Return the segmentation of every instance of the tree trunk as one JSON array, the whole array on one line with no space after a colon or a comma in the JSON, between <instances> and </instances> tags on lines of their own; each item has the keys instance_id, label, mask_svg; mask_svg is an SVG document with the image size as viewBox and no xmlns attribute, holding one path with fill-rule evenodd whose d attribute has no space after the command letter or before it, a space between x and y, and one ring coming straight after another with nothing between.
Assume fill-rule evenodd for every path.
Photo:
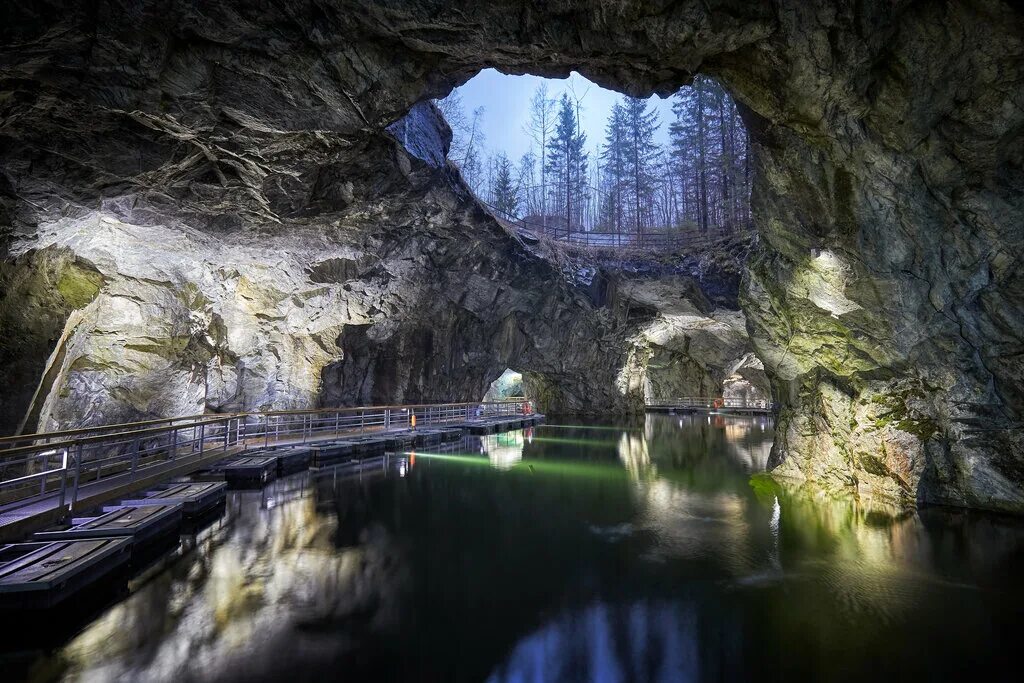
<instances>
[{"instance_id":1,"label":"tree trunk","mask_svg":"<svg viewBox=\"0 0 1024 683\"><path fill-rule=\"evenodd\" d=\"M726 137L727 132L725 114L725 95L720 93L718 104L718 119L721 149L720 167L721 181L721 220L727 231L731 231L732 227L730 217L730 204L731 198L729 184L729 171L730 159L727 149L728 147Z\"/></svg>"},{"instance_id":2,"label":"tree trunk","mask_svg":"<svg viewBox=\"0 0 1024 683\"><path fill-rule=\"evenodd\" d=\"M698 150L699 220L701 231L706 234L708 230L708 194L706 160L706 136L705 131L704 84L699 80L695 85L697 92L697 110Z\"/></svg>"}]
</instances>

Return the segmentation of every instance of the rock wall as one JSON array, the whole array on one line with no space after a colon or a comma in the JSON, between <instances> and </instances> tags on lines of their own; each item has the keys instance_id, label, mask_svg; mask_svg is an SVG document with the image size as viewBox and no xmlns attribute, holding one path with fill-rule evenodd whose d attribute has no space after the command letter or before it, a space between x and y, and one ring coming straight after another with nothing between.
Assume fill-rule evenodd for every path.
<instances>
[{"instance_id":1,"label":"rock wall","mask_svg":"<svg viewBox=\"0 0 1024 683\"><path fill-rule=\"evenodd\" d=\"M1021 427L1024 276L1018 266L1024 221L1024 103L1018 84L1024 74L1024 17L1007 2L959 0L944 3L807 1L630 3L576 0L540 7L537 3L327 0L296 5L230 0L218 3L43 0L0 8L0 121L0 217L9 264L54 245L85 258L90 249L47 237L67 223L126 225L164 251L163 229L198 235L226 246L209 264L173 276L137 276L144 304L135 309L110 269L93 263L105 282L81 320L134 354L147 327L173 342L174 360L158 373L181 378L203 363L236 367L216 334L217 325L175 292L229 258L236 244L264 249L257 262L288 264L271 313L287 321L312 280L299 269L315 265L315 279L344 278L365 271L378 258L405 297L415 284L436 299L399 305L388 295L352 318L329 315L296 333L302 347L282 355L281 366L339 354L326 337L356 324L365 349L420 349L448 357L415 364L391 377L360 380L343 358L325 374L328 398L385 387L410 398L424 378L464 366L465 392L478 392L518 354L529 384L543 385L554 406L636 406L650 352L664 366L673 358L638 341L641 323L613 328L618 315L594 302L561 272L482 219L457 182L435 167L437 147L418 148L414 156L383 142L381 131L422 99L442 95L486 65L514 73L565 75L570 69L629 93L670 92L700 70L720 78L743 106L756 158L754 210L761 238L744 282L747 325L784 408L773 458L777 474L903 499L1019 511L1024 509ZM435 334L428 347L421 332L435 309L447 331L476 335L510 354L493 370ZM253 401L278 401L282 385L305 397L316 382L264 364L258 384L272 388ZM70 301L47 292L46 311L27 335L50 341ZM436 273L447 272L493 299L437 300ZM30 376L43 366L38 349L4 350L15 376ZM318 234L334 240L321 257L276 258L293 237L319 250ZM427 254L416 230L449 239L454 261ZM199 390L189 384L175 410L199 404ZM109 318L136 330L124 339L102 324ZM44 413L61 416L60 388ZM231 405L237 390L214 391ZM255 315L240 328L270 324ZM331 255L353 243L360 253ZM86 356L109 364L98 347ZM538 272L550 289L537 293ZM600 370L585 376L582 361Z\"/></svg>"},{"instance_id":2,"label":"rock wall","mask_svg":"<svg viewBox=\"0 0 1024 683\"><path fill-rule=\"evenodd\" d=\"M172 215L139 225L139 198L128 205L123 200L40 225L32 239L16 242L4 308L14 330L22 320L37 343L27 355L9 343L10 370L21 369L27 390L10 399L10 420L26 415L29 431L197 413L348 405L479 400L495 377L509 366L526 369L538 389L534 395L542 409L571 412L633 412L642 409L644 366L651 345L672 343L673 329L648 332L626 308L637 305L635 285L617 301L595 300L578 273L600 267L583 258L558 266L551 254L537 254L479 209L444 160L449 134L429 105L413 110L415 136L403 136L407 147L382 134L367 149L397 159L406 185L375 204L337 212L332 222L293 222L287 231L249 225L227 232L197 230ZM634 281L673 289L684 280L662 269ZM704 298L692 282L685 288L691 297ZM407 131L403 120L391 132Z\"/></svg>"}]
</instances>

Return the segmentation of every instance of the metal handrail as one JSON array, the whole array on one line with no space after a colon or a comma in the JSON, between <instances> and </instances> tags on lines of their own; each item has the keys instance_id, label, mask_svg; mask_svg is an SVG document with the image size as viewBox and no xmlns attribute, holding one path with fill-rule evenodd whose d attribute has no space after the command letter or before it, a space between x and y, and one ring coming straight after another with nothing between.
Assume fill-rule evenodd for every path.
<instances>
[{"instance_id":1,"label":"metal handrail","mask_svg":"<svg viewBox=\"0 0 1024 683\"><path fill-rule=\"evenodd\" d=\"M180 459L202 460L219 453L228 454L280 442L303 443L335 434L360 433L411 427L413 415L420 426L466 421L478 416L499 416L524 413L525 400L376 406L203 415L111 425L6 438L8 447L0 451L0 509L24 506L53 495L59 495L59 506L69 511L75 507L80 483L122 477L129 483L137 479L147 468Z\"/></svg>"},{"instance_id":2,"label":"metal handrail","mask_svg":"<svg viewBox=\"0 0 1024 683\"><path fill-rule=\"evenodd\" d=\"M214 421L243 417L297 415L315 413L355 412L374 409L416 409L432 407L438 404L392 404L387 405L360 407L347 407L231 413L207 413L194 415L106 425L102 425L50 432L44 432L0 437L0 457L14 448L11 444L18 442L36 442L44 439L53 444L54 439L92 434L100 434L113 430L126 430L124 428L145 427L163 424L170 425L176 422L183 422L190 426L194 421L203 419ZM475 406L481 403L463 402L442 405L461 406Z\"/></svg>"}]
</instances>

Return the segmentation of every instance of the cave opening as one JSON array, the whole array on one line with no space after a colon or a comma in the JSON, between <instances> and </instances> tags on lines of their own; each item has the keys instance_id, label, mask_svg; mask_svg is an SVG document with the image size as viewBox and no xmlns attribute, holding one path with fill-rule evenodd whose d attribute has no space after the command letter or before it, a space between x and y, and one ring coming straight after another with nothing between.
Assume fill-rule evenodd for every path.
<instances>
[{"instance_id":1,"label":"cave opening","mask_svg":"<svg viewBox=\"0 0 1024 683\"><path fill-rule=\"evenodd\" d=\"M516 229L573 246L660 253L709 244L726 235L742 236L754 229L750 209L752 167L749 136L736 104L718 80L701 74L667 96L632 97L601 87L574 71L562 79L508 74L486 68L443 98L434 101L453 133L448 156L476 197L498 219Z\"/></svg>"},{"instance_id":2,"label":"cave opening","mask_svg":"<svg viewBox=\"0 0 1024 683\"><path fill-rule=\"evenodd\" d=\"M520 399L525 397L522 373L516 371L509 368L504 370L498 378L491 382L482 400L486 402L502 401L509 400Z\"/></svg>"}]
</instances>

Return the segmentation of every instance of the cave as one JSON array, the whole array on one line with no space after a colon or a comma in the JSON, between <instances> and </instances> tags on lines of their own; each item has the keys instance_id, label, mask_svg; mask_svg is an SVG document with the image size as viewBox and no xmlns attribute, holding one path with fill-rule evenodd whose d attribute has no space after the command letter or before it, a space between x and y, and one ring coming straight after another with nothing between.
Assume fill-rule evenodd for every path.
<instances>
[{"instance_id":1,"label":"cave","mask_svg":"<svg viewBox=\"0 0 1024 683\"><path fill-rule=\"evenodd\" d=\"M932 2L624 2L577 0L555 3L326 0L305 3L39 0L0 8L0 433L32 434L175 417L364 406L478 402L508 368L522 374L522 390L539 411L585 421L604 415L640 417L650 400L714 396L770 404L776 411L766 480L742 471L742 491L763 500L776 545L765 551L781 566L778 529L815 513L772 486L790 482L864 506L885 500L885 515L859 507L855 543L872 548L874 530L930 507L1024 513L1024 269L1024 13L1003 0ZM484 69L557 78L575 71L603 87L634 96L671 93L701 74L717 79L736 102L751 139L753 235L726 241L713 253L697 250L655 259L560 251L494 217L446 158L453 134L434 103ZM553 436L486 437L479 448L511 482L492 493L510 506L511 492L556 471L602 489L578 557L603 557L632 532L612 511L642 503L659 529L670 526L681 506L706 504L697 494L651 484L640 503L594 459L561 467L523 450L602 448L627 463L634 489L669 462L695 468L700 483L733 477L704 455L722 448L718 417L655 421L648 420L605 444L579 424L552 425ZM518 581L497 559L512 555L511 536L482 541L367 486L326 502L342 519L342 532L328 530L303 507L282 523L291 538L320 550L365 541L358 567L389 585L406 581L391 556L420 551L436 576L460 542L499 580ZM563 504L592 505L582 486L531 491L536 507L517 512L535 528L570 529L557 514ZM479 648L512 653L507 674L528 670L531 642L557 642L568 628L558 618L514 650L506 633ZM401 477L410 481L435 463L470 462L472 454L432 454L403 452ZM229 544L303 585L301 563L274 565L289 543L239 549ZM438 547L396 546L379 528L413 528L439 537ZM764 421L734 429L749 453L762 453ZM385 500L387 522L360 535L347 533ZM398 594L353 591L353 604L387 606ZM668 622L655 603L644 603L631 617L653 626ZM608 626L601 604L581 613L594 634ZM489 498L471 512L498 525L507 523ZM972 531L990 523L964 518L953 525L973 549ZM440 634L398 631L412 641L441 650ZM418 499L439 499L457 486L409 488ZM670 443L662 464L653 463L645 438ZM466 595L489 597L483 581L464 576ZM724 547L738 541L702 527L699 537ZM284 675L285 659L260 663L263 675ZM320 613L303 627L313 630L341 617ZM725 662L715 678L749 675ZM673 632L687 632L693 619L671 617ZM477 606L466 604L458 617L481 621ZM531 554L530 577L549 567ZM732 456L744 467L761 459Z\"/></svg>"},{"instance_id":2,"label":"cave","mask_svg":"<svg viewBox=\"0 0 1024 683\"><path fill-rule=\"evenodd\" d=\"M1004 2L880 5L787 4L784 8L752 5L570 3L556 12L527 5L337 2L289 10L240 1L199 8L188 3L30 3L4 8L4 87L0 221L3 226L3 431L44 430L216 410L476 398L495 372L513 365L535 375L548 410L579 412L638 411L643 403L648 361L659 367L689 362L679 350L637 340L637 330L674 305L647 281L619 284L615 301L594 305L585 280L499 228L444 165L448 132L430 103L487 66L509 73L564 75L573 70L622 93L667 92L701 72L718 78L738 101L754 145L756 243L743 261L739 308L782 413L772 458L776 473L832 489L857 488L912 501L1020 512L1024 500L1020 454L1022 287L1019 268L1022 138L1020 92L1000 86L1020 75L1021 15ZM416 132L405 146L387 131L397 121ZM359 345L366 358L341 359L346 345Z\"/></svg>"}]
</instances>

